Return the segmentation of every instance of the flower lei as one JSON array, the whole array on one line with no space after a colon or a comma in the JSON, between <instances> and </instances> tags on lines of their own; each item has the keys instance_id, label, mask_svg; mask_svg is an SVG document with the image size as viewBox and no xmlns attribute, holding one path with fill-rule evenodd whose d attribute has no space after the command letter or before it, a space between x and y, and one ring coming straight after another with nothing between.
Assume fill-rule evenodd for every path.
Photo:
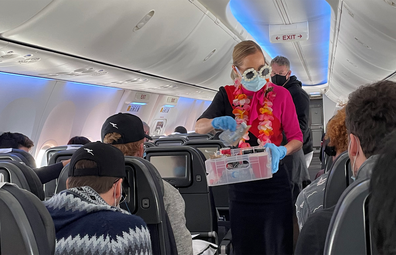
<instances>
[{"instance_id":1,"label":"flower lei","mask_svg":"<svg viewBox=\"0 0 396 255\"><path fill-rule=\"evenodd\" d=\"M272 103L276 95L273 91L273 87L268 78L265 87L264 101L263 104L259 109L259 114L258 118L259 122L258 126L259 134L257 142L258 142L259 146L263 146L267 143L271 142L270 138L274 134L272 126L272 122L274 119L273 114ZM235 119L238 125L242 123L248 124L249 119L249 114L251 109L250 105L251 101L246 94L244 94L242 90L241 84L238 79L235 82L235 87L233 104L235 107L232 113L235 115ZM249 137L249 132L247 132L239 142L239 147L241 148L250 147L250 143L245 142L250 139Z\"/></svg>"}]
</instances>

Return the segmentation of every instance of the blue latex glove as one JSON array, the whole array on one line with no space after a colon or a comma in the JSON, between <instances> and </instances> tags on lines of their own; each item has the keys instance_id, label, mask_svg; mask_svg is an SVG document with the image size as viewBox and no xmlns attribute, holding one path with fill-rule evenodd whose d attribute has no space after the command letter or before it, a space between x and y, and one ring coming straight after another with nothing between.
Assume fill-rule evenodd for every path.
<instances>
[{"instance_id":1,"label":"blue latex glove","mask_svg":"<svg viewBox=\"0 0 396 255\"><path fill-rule=\"evenodd\" d=\"M286 147L282 146L279 146L279 147L274 144L270 143L268 143L263 147L268 148L271 150L272 168L272 172L273 174L277 172L279 167L279 161L283 159L286 155L287 151Z\"/></svg>"},{"instance_id":2,"label":"blue latex glove","mask_svg":"<svg viewBox=\"0 0 396 255\"><path fill-rule=\"evenodd\" d=\"M234 118L233 118L229 116L225 116L221 117L217 117L212 120L212 126L216 129L229 130L233 132L236 131L237 124Z\"/></svg>"}]
</instances>

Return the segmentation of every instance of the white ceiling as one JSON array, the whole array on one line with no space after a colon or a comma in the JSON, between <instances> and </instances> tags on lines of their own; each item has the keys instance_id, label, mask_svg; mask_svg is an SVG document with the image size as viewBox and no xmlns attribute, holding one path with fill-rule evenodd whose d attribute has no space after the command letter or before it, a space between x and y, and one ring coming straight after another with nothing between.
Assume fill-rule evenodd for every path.
<instances>
[{"instance_id":1,"label":"white ceiling","mask_svg":"<svg viewBox=\"0 0 396 255\"><path fill-rule=\"evenodd\" d=\"M338 20L335 31L335 42L331 62L329 80L330 88L327 94L333 101L345 98L353 91L362 85L384 79L396 71L396 9L383 0L345 0L340 2L338 9Z\"/></svg>"},{"instance_id":2,"label":"white ceiling","mask_svg":"<svg viewBox=\"0 0 396 255\"><path fill-rule=\"evenodd\" d=\"M320 33L324 18L329 19L319 7L322 0L243 0L248 18L238 17L240 24L230 11L230 0L144 0L117 0L117 2L105 0L42 0L38 1L24 0L0 1L0 71L124 88L208 100L212 99L219 86L230 84L231 60L232 50L235 44L242 40L254 37L260 43L258 35L265 36L270 24L284 24L305 21L309 21L310 39L304 42L273 45L272 54L287 56L291 60L293 73L305 84L318 86L305 86L306 91L313 92L329 87L327 94L333 101L346 96L361 84L387 77L396 70L396 28L395 9L382 0L326 0L336 9L332 14L330 34L330 49L323 48L323 38ZM139 30L134 29L150 11L154 11L153 17ZM243 26L255 25L259 28L257 34L250 35ZM330 52L329 67L321 58L323 51ZM267 60L271 56L265 52ZM269 44L262 40L261 45Z\"/></svg>"}]
</instances>

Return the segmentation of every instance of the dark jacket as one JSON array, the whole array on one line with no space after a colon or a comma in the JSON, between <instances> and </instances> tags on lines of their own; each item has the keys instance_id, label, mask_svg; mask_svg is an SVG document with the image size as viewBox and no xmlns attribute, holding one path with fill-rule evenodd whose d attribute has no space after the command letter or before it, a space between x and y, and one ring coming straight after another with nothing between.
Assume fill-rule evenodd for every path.
<instances>
[{"instance_id":1,"label":"dark jacket","mask_svg":"<svg viewBox=\"0 0 396 255\"><path fill-rule=\"evenodd\" d=\"M302 83L298 80L296 76L291 76L288 82L284 86L290 93L294 102L301 130L303 134L303 150L304 154L306 154L313 151L313 143L312 139L311 130L309 126L309 120L310 114L309 116L310 106L310 98L308 94L302 89Z\"/></svg>"}]
</instances>

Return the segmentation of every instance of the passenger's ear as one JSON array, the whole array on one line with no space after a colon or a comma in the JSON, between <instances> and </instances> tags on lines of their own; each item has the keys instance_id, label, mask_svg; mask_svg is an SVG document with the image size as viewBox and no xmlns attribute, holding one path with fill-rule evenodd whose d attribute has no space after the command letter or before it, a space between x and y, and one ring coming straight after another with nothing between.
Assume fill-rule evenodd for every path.
<instances>
[{"instance_id":1,"label":"passenger's ear","mask_svg":"<svg viewBox=\"0 0 396 255\"><path fill-rule=\"evenodd\" d=\"M122 194L122 181L123 181L121 177L117 182L115 186L116 190L116 198L119 198Z\"/></svg>"},{"instance_id":2,"label":"passenger's ear","mask_svg":"<svg viewBox=\"0 0 396 255\"><path fill-rule=\"evenodd\" d=\"M350 144L348 148L348 153L350 157L355 157L358 153L360 145L360 142L358 142L358 138L356 137L351 133L350 135L349 133L349 138Z\"/></svg>"},{"instance_id":3,"label":"passenger's ear","mask_svg":"<svg viewBox=\"0 0 396 255\"><path fill-rule=\"evenodd\" d=\"M144 143L142 143L140 144L139 153L139 157L143 157L144 153Z\"/></svg>"},{"instance_id":4,"label":"passenger's ear","mask_svg":"<svg viewBox=\"0 0 396 255\"><path fill-rule=\"evenodd\" d=\"M69 189L69 177L66 181L66 189Z\"/></svg>"}]
</instances>

